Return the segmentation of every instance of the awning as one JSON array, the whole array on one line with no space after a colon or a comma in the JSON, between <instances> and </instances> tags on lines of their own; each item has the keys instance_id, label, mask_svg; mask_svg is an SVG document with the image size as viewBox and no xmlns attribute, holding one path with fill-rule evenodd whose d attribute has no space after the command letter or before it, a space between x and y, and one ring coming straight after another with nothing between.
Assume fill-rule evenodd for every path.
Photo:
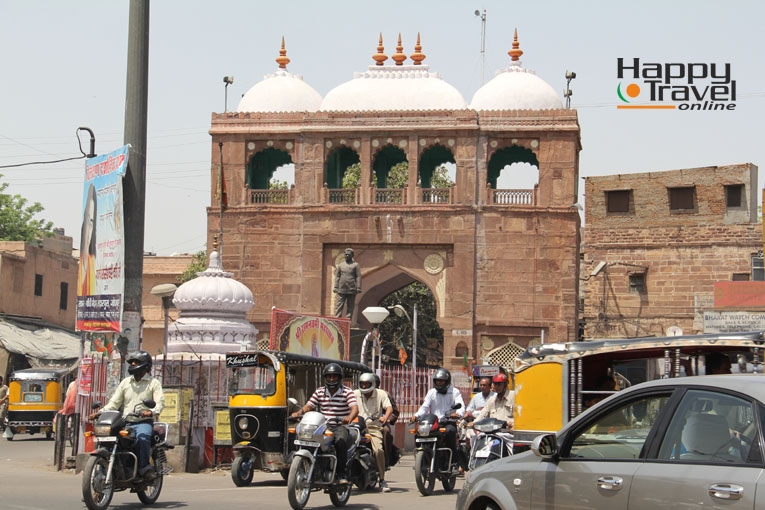
<instances>
[{"instance_id":1,"label":"awning","mask_svg":"<svg viewBox=\"0 0 765 510\"><path fill-rule=\"evenodd\" d=\"M0 321L0 350L4 350L8 353L24 355L32 368L50 366L73 367L77 364L80 354L80 339L78 335L63 330L16 322L5 319Z\"/></svg>"}]
</instances>

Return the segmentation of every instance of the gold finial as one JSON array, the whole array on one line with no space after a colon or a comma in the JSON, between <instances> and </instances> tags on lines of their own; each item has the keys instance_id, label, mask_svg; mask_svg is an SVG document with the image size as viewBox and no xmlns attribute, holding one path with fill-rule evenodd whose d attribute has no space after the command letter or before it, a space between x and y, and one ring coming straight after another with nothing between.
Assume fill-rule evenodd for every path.
<instances>
[{"instance_id":1,"label":"gold finial","mask_svg":"<svg viewBox=\"0 0 765 510\"><path fill-rule=\"evenodd\" d=\"M392 58L395 62L395 65L399 66L403 65L403 63L407 57L403 52L403 48L401 39L401 35L399 32L398 38L398 42L396 48L396 53L393 54Z\"/></svg>"},{"instance_id":2,"label":"gold finial","mask_svg":"<svg viewBox=\"0 0 765 510\"><path fill-rule=\"evenodd\" d=\"M512 44L512 49L508 51L508 55L511 57L511 61L518 61L523 53L523 51L519 49L519 44L518 40L517 27L514 32L514 40Z\"/></svg>"},{"instance_id":3,"label":"gold finial","mask_svg":"<svg viewBox=\"0 0 765 510\"><path fill-rule=\"evenodd\" d=\"M213 237L213 251L217 251L218 247L218 236L216 233Z\"/></svg>"},{"instance_id":4,"label":"gold finial","mask_svg":"<svg viewBox=\"0 0 765 510\"><path fill-rule=\"evenodd\" d=\"M384 53L384 49L383 42L382 33L380 33L379 38L379 42L377 48L377 53L373 55L373 60L375 60L377 66L383 66L384 61L388 58Z\"/></svg>"},{"instance_id":5,"label":"gold finial","mask_svg":"<svg viewBox=\"0 0 765 510\"><path fill-rule=\"evenodd\" d=\"M414 48L415 52L410 56L411 59L414 63L414 65L421 65L421 62L426 58L425 54L421 52L422 47L420 43L420 33L418 32L417 36L417 40Z\"/></svg>"},{"instance_id":6,"label":"gold finial","mask_svg":"<svg viewBox=\"0 0 765 510\"><path fill-rule=\"evenodd\" d=\"M275 59L278 64L280 69L285 69L290 60L286 55L285 43L284 36L282 37L281 48L279 53L279 57Z\"/></svg>"}]
</instances>

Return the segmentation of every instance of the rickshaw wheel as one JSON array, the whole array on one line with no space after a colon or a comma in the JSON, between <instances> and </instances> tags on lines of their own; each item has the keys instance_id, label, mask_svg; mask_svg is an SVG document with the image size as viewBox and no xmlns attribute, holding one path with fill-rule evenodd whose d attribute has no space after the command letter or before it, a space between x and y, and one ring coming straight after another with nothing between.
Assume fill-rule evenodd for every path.
<instances>
[{"instance_id":1,"label":"rickshaw wheel","mask_svg":"<svg viewBox=\"0 0 765 510\"><path fill-rule=\"evenodd\" d=\"M237 456L232 463L231 472L232 479L236 486L241 487L250 485L254 476L254 472L251 461L247 461L241 456Z\"/></svg>"}]
</instances>

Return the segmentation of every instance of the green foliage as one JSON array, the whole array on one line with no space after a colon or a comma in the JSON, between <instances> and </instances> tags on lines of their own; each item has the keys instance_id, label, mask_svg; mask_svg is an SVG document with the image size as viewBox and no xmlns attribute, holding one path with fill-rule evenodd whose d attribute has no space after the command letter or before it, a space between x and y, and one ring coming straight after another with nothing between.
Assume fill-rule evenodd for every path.
<instances>
[{"instance_id":1,"label":"green foliage","mask_svg":"<svg viewBox=\"0 0 765 510\"><path fill-rule=\"evenodd\" d=\"M441 347L443 346L443 330L439 325L436 319L437 310L434 297L429 288L420 282L415 282L383 298L380 306L387 308L399 304L407 311L410 317L399 317L393 313L380 324L379 328L383 344L383 353L394 359L399 359L398 348L405 348L408 356L407 363L412 363L412 324L409 319L414 319L413 314L415 302L418 308L417 325L417 332L418 366L425 366L425 361L428 350L428 339L436 339Z\"/></svg>"},{"instance_id":2,"label":"green foliage","mask_svg":"<svg viewBox=\"0 0 765 510\"><path fill-rule=\"evenodd\" d=\"M43 206L37 202L27 206L28 200L19 195L11 195L3 193L9 185L5 183L0 183L0 240L33 242L52 235L53 223L42 219L34 219L36 215L44 210Z\"/></svg>"},{"instance_id":3,"label":"green foliage","mask_svg":"<svg viewBox=\"0 0 765 510\"><path fill-rule=\"evenodd\" d=\"M393 166L390 170L388 175L387 186L390 189L401 189L408 181L408 162L403 162ZM351 189L356 188L360 185L361 179L361 164L357 163L348 167L343 177L342 185L343 189ZM435 169L431 182L432 188L447 188L455 183L449 178L448 171L445 165L441 165ZM373 171L372 175L373 185L377 186L377 178Z\"/></svg>"},{"instance_id":4,"label":"green foliage","mask_svg":"<svg viewBox=\"0 0 765 510\"><path fill-rule=\"evenodd\" d=\"M207 268L207 263L206 250L202 250L191 256L193 257L187 269L179 276L175 279L182 284L197 277L197 273L205 271Z\"/></svg>"},{"instance_id":5,"label":"green foliage","mask_svg":"<svg viewBox=\"0 0 765 510\"><path fill-rule=\"evenodd\" d=\"M285 190L289 189L289 185L287 181L281 181L277 179L274 178L273 177L269 183L269 189L272 190Z\"/></svg>"}]
</instances>

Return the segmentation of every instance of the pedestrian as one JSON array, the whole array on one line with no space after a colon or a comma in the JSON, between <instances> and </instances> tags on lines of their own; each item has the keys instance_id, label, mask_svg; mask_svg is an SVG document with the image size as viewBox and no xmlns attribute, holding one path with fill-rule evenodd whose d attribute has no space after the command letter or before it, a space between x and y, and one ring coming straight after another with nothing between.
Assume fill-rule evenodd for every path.
<instances>
[{"instance_id":1,"label":"pedestrian","mask_svg":"<svg viewBox=\"0 0 765 510\"><path fill-rule=\"evenodd\" d=\"M0 376L0 427L5 432L5 424L7 413L7 409L9 398L9 390L8 386L4 382L3 376Z\"/></svg>"}]
</instances>

